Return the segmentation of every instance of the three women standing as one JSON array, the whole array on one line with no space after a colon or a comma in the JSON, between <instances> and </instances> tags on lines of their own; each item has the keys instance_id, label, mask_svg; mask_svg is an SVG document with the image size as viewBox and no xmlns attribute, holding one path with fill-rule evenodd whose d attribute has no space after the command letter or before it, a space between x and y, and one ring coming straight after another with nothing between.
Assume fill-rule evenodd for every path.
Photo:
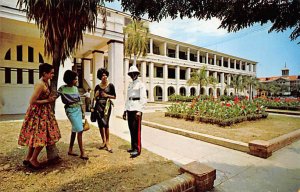
<instances>
[{"instance_id":1,"label":"three women standing","mask_svg":"<svg viewBox=\"0 0 300 192\"><path fill-rule=\"evenodd\" d=\"M28 146L29 148L27 155L22 164L27 165L33 168L41 168L40 164L37 158L44 146L51 145L55 144L61 137L59 128L56 120L54 114L51 103L55 102L56 98L55 96L51 95L51 91L49 87L49 81L53 78L54 74L54 70L52 65L44 63L39 66L39 72L41 77L38 81L34 86L34 90L32 95L30 99L30 104L27 110L18 141L18 144L24 146Z\"/></svg>"},{"instance_id":2,"label":"three women standing","mask_svg":"<svg viewBox=\"0 0 300 192\"><path fill-rule=\"evenodd\" d=\"M97 113L97 120L100 133L103 142L99 149L104 149L104 148L111 153L113 153L112 149L109 142L109 121L111 112L112 104L111 98L112 99L116 99L115 86L111 83L109 83L108 79L109 73L106 69L102 68L97 71L97 78L102 82L94 88L94 99L92 103L92 107L95 100L95 105L94 109L91 109L92 113L95 109Z\"/></svg>"}]
</instances>

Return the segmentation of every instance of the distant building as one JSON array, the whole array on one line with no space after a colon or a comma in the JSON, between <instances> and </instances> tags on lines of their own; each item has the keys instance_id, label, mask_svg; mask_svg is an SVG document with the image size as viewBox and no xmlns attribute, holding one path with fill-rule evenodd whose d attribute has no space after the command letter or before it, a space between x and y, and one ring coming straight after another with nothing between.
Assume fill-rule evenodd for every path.
<instances>
[{"instance_id":1,"label":"distant building","mask_svg":"<svg viewBox=\"0 0 300 192\"><path fill-rule=\"evenodd\" d=\"M274 83L278 85L282 88L278 93L277 95L282 96L297 96L298 98L300 91L300 75L294 75L290 76L289 73L289 69L285 66L286 67L282 69L282 74L281 76L277 76L267 77L258 78L260 82L266 85L266 86L270 86L271 83ZM272 94L268 91L258 91L258 95L264 95L269 96Z\"/></svg>"}]
</instances>

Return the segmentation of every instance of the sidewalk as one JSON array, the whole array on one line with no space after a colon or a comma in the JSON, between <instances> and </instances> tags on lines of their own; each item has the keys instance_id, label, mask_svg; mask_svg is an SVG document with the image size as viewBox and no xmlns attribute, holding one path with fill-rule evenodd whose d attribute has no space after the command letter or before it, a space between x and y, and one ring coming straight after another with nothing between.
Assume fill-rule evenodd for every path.
<instances>
[{"instance_id":1,"label":"sidewalk","mask_svg":"<svg viewBox=\"0 0 300 192\"><path fill-rule=\"evenodd\" d=\"M217 177L215 181L213 191L218 192L258 192L256 191L277 192L286 191L297 192L300 188L300 141L294 143L275 152L272 156L267 159L260 158L241 152L193 139L152 128L147 126L142 126L142 142L143 148L171 160L178 165L186 164L193 161L197 161L209 165L217 170ZM112 114L110 122L110 129L111 133L130 142L130 136L128 128L127 121L117 118ZM2 116L0 120L12 120L11 117L15 117L15 120L23 121L24 115L9 115L7 116ZM57 110L56 115L57 119L67 119L63 110ZM89 117L90 113L87 113L87 120ZM111 146L116 149L118 146ZM92 124L97 127L97 123Z\"/></svg>"},{"instance_id":2,"label":"sidewalk","mask_svg":"<svg viewBox=\"0 0 300 192\"><path fill-rule=\"evenodd\" d=\"M273 156L267 159L263 159L241 152L181 136L144 126L142 128L142 142L143 148L169 159L180 165L195 161L207 164L217 170L217 178L214 185L215 187L213 191L250 191L298 191L300 187L300 141L294 143L274 153ZM126 121L112 116L110 121L111 123L110 129L112 134L116 135L128 141L130 140L129 132Z\"/></svg>"}]
</instances>

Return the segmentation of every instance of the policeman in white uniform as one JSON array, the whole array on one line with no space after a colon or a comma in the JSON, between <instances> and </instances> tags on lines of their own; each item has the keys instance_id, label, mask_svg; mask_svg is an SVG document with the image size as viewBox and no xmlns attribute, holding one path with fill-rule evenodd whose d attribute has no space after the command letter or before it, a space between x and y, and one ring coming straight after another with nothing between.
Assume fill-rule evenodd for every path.
<instances>
[{"instance_id":1,"label":"policeman in white uniform","mask_svg":"<svg viewBox=\"0 0 300 192\"><path fill-rule=\"evenodd\" d=\"M128 74L131 78L133 81L128 85L127 96L125 105L125 109L123 115L123 119L126 120L127 118L131 137L131 149L126 150L130 153L130 158L135 158L141 154L141 126L142 114L144 107L147 102L146 89L144 83L139 80L138 77L140 73L135 65L134 65L130 67Z\"/></svg>"}]
</instances>

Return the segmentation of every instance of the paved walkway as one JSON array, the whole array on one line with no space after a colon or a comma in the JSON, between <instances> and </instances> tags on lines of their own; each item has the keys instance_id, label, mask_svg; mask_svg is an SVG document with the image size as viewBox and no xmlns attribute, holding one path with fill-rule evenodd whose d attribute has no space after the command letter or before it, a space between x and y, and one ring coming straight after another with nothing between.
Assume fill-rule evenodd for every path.
<instances>
[{"instance_id":1,"label":"paved walkway","mask_svg":"<svg viewBox=\"0 0 300 192\"><path fill-rule=\"evenodd\" d=\"M142 146L146 149L171 160L180 165L195 161L199 161L217 169L217 178L215 182L215 187L213 191L244 191L267 191L298 191L300 188L300 141L286 147L276 152L269 159L263 159L249 155L245 153L237 151L178 135L166 132L145 126L142 126ZM119 118L112 117L111 121L111 133L129 141L130 137L126 121Z\"/></svg>"},{"instance_id":2,"label":"paved walkway","mask_svg":"<svg viewBox=\"0 0 300 192\"><path fill-rule=\"evenodd\" d=\"M263 192L295 192L300 190L300 141L294 143L276 152L268 159L263 159L249 155L248 154L208 143L178 135L145 126L142 126L142 142L143 148L173 161L179 165L185 164L193 161L197 161L209 165L217 170L217 178L214 185L214 192ZM111 123L111 133L119 137L129 141L130 137L127 122L121 119L112 116L110 121ZM63 110L56 112L57 119L65 119L66 117Z\"/></svg>"}]
</instances>

